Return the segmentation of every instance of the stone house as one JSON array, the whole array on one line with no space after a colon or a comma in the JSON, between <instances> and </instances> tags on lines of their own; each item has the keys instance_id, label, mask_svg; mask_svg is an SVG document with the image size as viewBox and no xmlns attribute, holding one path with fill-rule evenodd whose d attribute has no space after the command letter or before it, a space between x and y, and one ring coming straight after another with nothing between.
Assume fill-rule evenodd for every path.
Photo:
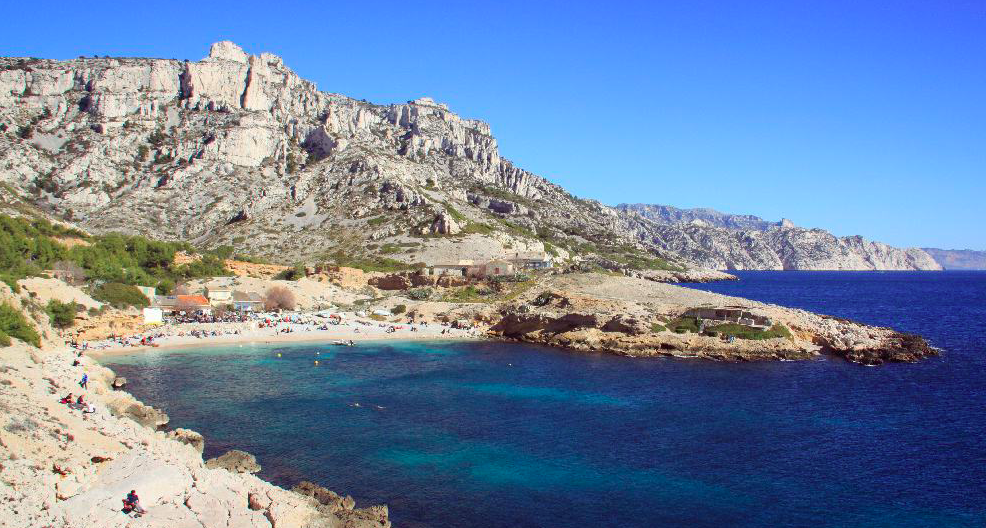
<instances>
[{"instance_id":1,"label":"stone house","mask_svg":"<svg viewBox=\"0 0 986 528\"><path fill-rule=\"evenodd\" d=\"M722 323L733 323L758 328L769 328L773 325L773 321L768 317L754 314L750 311L739 308L719 307L721 308L694 308L684 313L685 316L689 316L708 321Z\"/></svg>"},{"instance_id":2,"label":"stone house","mask_svg":"<svg viewBox=\"0 0 986 528\"><path fill-rule=\"evenodd\" d=\"M488 262L484 265L484 276L488 277L506 275L511 275L515 272L514 264L507 260L499 259L495 259Z\"/></svg>"},{"instance_id":3,"label":"stone house","mask_svg":"<svg viewBox=\"0 0 986 528\"><path fill-rule=\"evenodd\" d=\"M221 304L228 304L232 301L233 293L232 289L221 287L206 287L206 295L210 303L214 305Z\"/></svg>"},{"instance_id":4,"label":"stone house","mask_svg":"<svg viewBox=\"0 0 986 528\"><path fill-rule=\"evenodd\" d=\"M542 252L540 253L522 254L516 253L513 258L506 259L514 264L515 268L519 270L524 269L534 270L551 268L553 265L553 259L547 254Z\"/></svg>"}]
</instances>

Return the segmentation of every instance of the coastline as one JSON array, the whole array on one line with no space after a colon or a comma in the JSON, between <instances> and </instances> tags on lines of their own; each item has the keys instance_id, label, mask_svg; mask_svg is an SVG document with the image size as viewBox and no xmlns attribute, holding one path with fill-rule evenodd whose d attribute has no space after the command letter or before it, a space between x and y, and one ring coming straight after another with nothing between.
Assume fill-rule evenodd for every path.
<instances>
[{"instance_id":1,"label":"coastline","mask_svg":"<svg viewBox=\"0 0 986 528\"><path fill-rule=\"evenodd\" d=\"M113 388L115 373L94 358L53 342L47 349L37 349L18 343L0 351L0 405L9 421L0 431L0 443L9 455L0 468L4 477L0 485L0 527L98 526L123 528L137 525L164 528L195 525L252 528L326 526L353 528L390 528L389 513L386 505L357 509L352 498L309 483L289 491L236 468L206 464L202 457L204 441L200 434L181 428L164 431L169 422L168 415L141 402L126 391ZM121 512L121 498L131 489L136 489L147 512L139 521ZM57 402L68 392L77 394L81 392L95 412L87 413ZM88 375L88 386L80 390L79 377Z\"/></svg>"},{"instance_id":2,"label":"coastline","mask_svg":"<svg viewBox=\"0 0 986 528\"><path fill-rule=\"evenodd\" d=\"M155 335L164 332L176 332L183 335L166 335L155 338L155 345L124 345L115 340L104 340L95 342L94 346L84 350L85 354L95 358L156 350L174 350L209 346L317 342L347 341L362 342L366 341L455 340L478 340L489 339L484 333L471 329L456 329L437 324L421 325L387 323L381 326L375 321L367 326L354 326L347 324L331 326L326 330L312 329L310 325L298 323L285 323L275 329L243 327L246 323L208 323L174 326L162 326L144 334ZM220 334L197 337L190 335L191 331L216 332ZM386 327L403 327L388 334ZM279 332L285 328L292 329L287 333ZM416 331L409 331L412 326Z\"/></svg>"}]
</instances>

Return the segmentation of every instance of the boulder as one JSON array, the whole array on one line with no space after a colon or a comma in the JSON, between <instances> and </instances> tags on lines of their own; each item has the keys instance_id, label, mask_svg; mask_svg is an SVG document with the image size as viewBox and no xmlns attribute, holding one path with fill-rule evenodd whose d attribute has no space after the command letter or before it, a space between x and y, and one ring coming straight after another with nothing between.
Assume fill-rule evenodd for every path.
<instances>
[{"instance_id":1,"label":"boulder","mask_svg":"<svg viewBox=\"0 0 986 528\"><path fill-rule=\"evenodd\" d=\"M107 405L111 413L115 416L128 418L144 426L155 430L161 428L169 423L169 418L167 414L151 406L146 405L131 398L124 399L110 402Z\"/></svg>"},{"instance_id":2,"label":"boulder","mask_svg":"<svg viewBox=\"0 0 986 528\"><path fill-rule=\"evenodd\" d=\"M381 277L374 277L369 280L368 284L382 290L402 290L410 288L412 284L411 280L407 277L402 275L392 275L394 274Z\"/></svg>"},{"instance_id":3,"label":"boulder","mask_svg":"<svg viewBox=\"0 0 986 528\"><path fill-rule=\"evenodd\" d=\"M343 510L352 510L355 505L354 499L350 496L343 497L328 489L308 481L303 481L292 488L292 491L304 496L313 498L318 501L321 505L328 507L329 511L333 513Z\"/></svg>"},{"instance_id":4,"label":"boulder","mask_svg":"<svg viewBox=\"0 0 986 528\"><path fill-rule=\"evenodd\" d=\"M387 505L379 505L366 508L340 511L335 515L340 519L342 528L391 528L391 523L389 520L389 511Z\"/></svg>"},{"instance_id":5,"label":"boulder","mask_svg":"<svg viewBox=\"0 0 986 528\"><path fill-rule=\"evenodd\" d=\"M253 455L244 451L238 450L231 450L218 457L210 459L205 462L206 467L211 469L222 468L234 473L256 473L260 471L261 467Z\"/></svg>"},{"instance_id":6,"label":"boulder","mask_svg":"<svg viewBox=\"0 0 986 528\"><path fill-rule=\"evenodd\" d=\"M436 216L433 222L432 222L430 230L432 234L447 235L454 235L461 232L461 228L456 221L452 218L450 214L446 212L442 212Z\"/></svg>"},{"instance_id":7,"label":"boulder","mask_svg":"<svg viewBox=\"0 0 986 528\"><path fill-rule=\"evenodd\" d=\"M124 377L116 377L113 381L111 386L115 389L120 389L124 387L127 383L127 379Z\"/></svg>"},{"instance_id":8,"label":"boulder","mask_svg":"<svg viewBox=\"0 0 986 528\"><path fill-rule=\"evenodd\" d=\"M618 332L626 334L635 335L648 333L649 329L645 323L635 318L620 314L616 316L603 325L601 329L605 332Z\"/></svg>"},{"instance_id":9,"label":"boulder","mask_svg":"<svg viewBox=\"0 0 986 528\"><path fill-rule=\"evenodd\" d=\"M191 446L201 454L204 450L204 438L201 434L191 430L182 428L178 428L167 433L167 437Z\"/></svg>"}]
</instances>

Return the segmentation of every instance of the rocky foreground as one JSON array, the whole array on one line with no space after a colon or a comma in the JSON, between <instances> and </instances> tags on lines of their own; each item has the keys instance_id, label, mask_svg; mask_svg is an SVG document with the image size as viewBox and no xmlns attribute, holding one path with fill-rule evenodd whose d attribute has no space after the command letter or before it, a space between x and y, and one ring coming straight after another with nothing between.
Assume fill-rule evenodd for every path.
<instances>
[{"instance_id":1,"label":"rocky foreground","mask_svg":"<svg viewBox=\"0 0 986 528\"><path fill-rule=\"evenodd\" d=\"M354 510L354 501L311 483L301 483L293 492L273 485L250 474L261 469L251 455L235 451L204 463L202 457L203 441L201 435L181 428L167 433L161 430L168 422L167 415L135 400L131 395L113 388L114 373L85 357L74 367L75 355L66 349L38 350L19 343L0 350L0 412L3 416L0 434L0 527L216 527L239 528L333 527L369 528L390 526L386 505ZM131 489L136 489L147 515L135 519L121 512L122 500ZM83 394L96 410L87 415L57 401L68 393ZM88 390L81 390L78 382L84 372L89 374Z\"/></svg>"}]
</instances>

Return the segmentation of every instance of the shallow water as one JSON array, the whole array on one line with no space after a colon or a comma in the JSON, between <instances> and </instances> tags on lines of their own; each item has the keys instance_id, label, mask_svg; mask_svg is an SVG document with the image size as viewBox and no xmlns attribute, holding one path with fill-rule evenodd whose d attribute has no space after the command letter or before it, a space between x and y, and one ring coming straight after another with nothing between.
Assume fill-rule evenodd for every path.
<instances>
[{"instance_id":1,"label":"shallow water","mask_svg":"<svg viewBox=\"0 0 986 528\"><path fill-rule=\"evenodd\" d=\"M986 451L982 439L986 424L986 310L986 273L829 273L741 272L742 281L694 287L791 305L921 333L948 350L943 357L918 364L867 368L837 360L733 364L667 359L636 359L502 343L374 342L350 348L303 344L284 346L238 346L115 357L108 360L119 374L127 376L134 395L169 412L173 424L203 432L209 457L235 447L256 454L264 468L260 475L286 487L305 478L354 496L362 506L385 501L397 526L980 526L986 524Z\"/></svg>"}]
</instances>

